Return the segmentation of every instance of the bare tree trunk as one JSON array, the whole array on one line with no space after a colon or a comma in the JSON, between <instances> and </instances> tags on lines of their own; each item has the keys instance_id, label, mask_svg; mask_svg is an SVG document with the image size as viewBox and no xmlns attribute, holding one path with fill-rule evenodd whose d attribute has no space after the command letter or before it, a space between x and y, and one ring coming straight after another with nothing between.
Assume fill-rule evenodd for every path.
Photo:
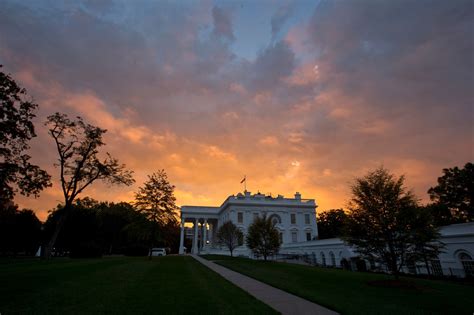
<instances>
[{"instance_id":1,"label":"bare tree trunk","mask_svg":"<svg viewBox=\"0 0 474 315\"><path fill-rule=\"evenodd\" d=\"M391 268L396 280L400 279L399 278L399 272L396 261L396 258L392 258Z\"/></svg>"},{"instance_id":2,"label":"bare tree trunk","mask_svg":"<svg viewBox=\"0 0 474 315\"><path fill-rule=\"evenodd\" d=\"M427 270L428 278L430 278L431 274L431 273L428 260L427 261L426 257L425 255L424 259L426 270Z\"/></svg>"},{"instance_id":3,"label":"bare tree trunk","mask_svg":"<svg viewBox=\"0 0 474 315\"><path fill-rule=\"evenodd\" d=\"M60 232L65 223L67 218L70 211L71 205L67 205L63 208L63 212L58 221L55 227L54 233L53 234L45 248L43 256L44 259L49 259L51 256L52 251L54 247Z\"/></svg>"}]
</instances>

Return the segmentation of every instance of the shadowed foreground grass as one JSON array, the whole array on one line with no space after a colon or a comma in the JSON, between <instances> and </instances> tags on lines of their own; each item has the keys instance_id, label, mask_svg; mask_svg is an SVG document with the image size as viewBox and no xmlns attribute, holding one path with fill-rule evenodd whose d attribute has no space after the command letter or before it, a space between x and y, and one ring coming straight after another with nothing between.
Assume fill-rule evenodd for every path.
<instances>
[{"instance_id":1,"label":"shadowed foreground grass","mask_svg":"<svg viewBox=\"0 0 474 315\"><path fill-rule=\"evenodd\" d=\"M189 257L168 256L156 258L149 262L146 258L109 258L85 260L55 259L48 261L31 260L25 261L0 261L0 313L4 315L15 313L62 313L134 313L157 313L218 314L272 314L277 313L270 308Z\"/></svg>"},{"instance_id":2,"label":"shadowed foreground grass","mask_svg":"<svg viewBox=\"0 0 474 315\"><path fill-rule=\"evenodd\" d=\"M242 258L235 258L208 255L202 257L212 260L221 265L271 285L320 304L344 314L474 314L474 286L458 284L444 281L427 280L408 278L402 280L412 284L415 288L376 287L368 284L369 281L391 280L393 277L386 275L345 271L337 269L321 268L283 263L258 261Z\"/></svg>"}]
</instances>

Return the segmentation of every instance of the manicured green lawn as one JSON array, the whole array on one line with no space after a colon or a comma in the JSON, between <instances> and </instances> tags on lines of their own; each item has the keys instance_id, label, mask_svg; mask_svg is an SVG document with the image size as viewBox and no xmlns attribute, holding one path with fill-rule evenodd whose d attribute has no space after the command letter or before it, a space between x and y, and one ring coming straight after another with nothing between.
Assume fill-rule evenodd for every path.
<instances>
[{"instance_id":1,"label":"manicured green lawn","mask_svg":"<svg viewBox=\"0 0 474 315\"><path fill-rule=\"evenodd\" d=\"M209 255L204 257L229 268L322 305L344 314L474 314L474 286L458 284L444 281L426 280L408 278L402 279L413 284L416 288L378 287L367 284L371 281L393 279L393 277L386 275L345 271L336 269L322 268L282 263L257 261L243 258L233 258Z\"/></svg>"},{"instance_id":2,"label":"manicured green lawn","mask_svg":"<svg viewBox=\"0 0 474 315\"><path fill-rule=\"evenodd\" d=\"M156 258L149 262L146 258L108 258L84 260L64 259L55 259L48 261L30 260L0 261L0 314L5 315L15 313L27 313L60 314L81 313L85 314L98 313L124 313L137 314L141 313L170 314L182 313L193 314L275 314L275 311L189 257L168 256Z\"/></svg>"}]
</instances>

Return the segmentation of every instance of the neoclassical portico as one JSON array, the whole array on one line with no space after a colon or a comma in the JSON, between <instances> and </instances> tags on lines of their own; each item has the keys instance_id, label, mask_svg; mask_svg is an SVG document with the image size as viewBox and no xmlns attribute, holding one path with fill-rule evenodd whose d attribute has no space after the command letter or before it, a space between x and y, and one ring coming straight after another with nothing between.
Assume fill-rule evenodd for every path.
<instances>
[{"instance_id":1,"label":"neoclassical portico","mask_svg":"<svg viewBox=\"0 0 474 315\"><path fill-rule=\"evenodd\" d=\"M181 223L180 244L179 253L184 255L184 241L186 237L185 232L185 225L192 223L192 244L191 253L196 254L201 253L207 249L214 245L215 233L217 229L219 207L182 206L181 211Z\"/></svg>"},{"instance_id":2,"label":"neoclassical portico","mask_svg":"<svg viewBox=\"0 0 474 315\"><path fill-rule=\"evenodd\" d=\"M219 227L227 221L232 221L245 235L249 226L257 216L267 215L275 221L275 226L278 230L283 244L311 240L317 236L316 218L315 214L316 204L314 199L302 199L301 194L296 193L293 198L286 198L281 195L275 197L258 193L252 195L249 191L229 196L220 207L185 206L181 207L181 225L180 254L184 253L184 239L192 239L191 253L216 253L227 250L215 243L215 235ZM249 255L249 250L246 246L242 246L237 249L239 255Z\"/></svg>"}]
</instances>

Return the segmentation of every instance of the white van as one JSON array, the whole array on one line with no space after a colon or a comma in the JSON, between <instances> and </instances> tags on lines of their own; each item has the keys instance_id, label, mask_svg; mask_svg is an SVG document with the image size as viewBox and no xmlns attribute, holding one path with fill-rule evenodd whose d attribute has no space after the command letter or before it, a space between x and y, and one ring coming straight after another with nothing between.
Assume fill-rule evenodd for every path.
<instances>
[{"instance_id":1,"label":"white van","mask_svg":"<svg viewBox=\"0 0 474 315\"><path fill-rule=\"evenodd\" d=\"M151 256L166 256L166 252L165 248L152 248L151 251Z\"/></svg>"}]
</instances>

